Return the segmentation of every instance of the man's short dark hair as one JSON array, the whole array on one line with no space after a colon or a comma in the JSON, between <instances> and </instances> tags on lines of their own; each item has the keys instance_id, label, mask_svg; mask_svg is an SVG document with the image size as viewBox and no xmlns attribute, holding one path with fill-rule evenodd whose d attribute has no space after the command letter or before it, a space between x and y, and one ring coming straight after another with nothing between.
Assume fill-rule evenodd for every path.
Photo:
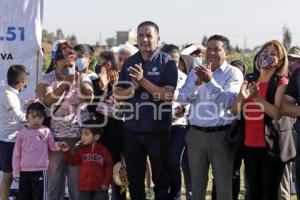
<instances>
[{"instance_id":1,"label":"man's short dark hair","mask_svg":"<svg viewBox=\"0 0 300 200\"><path fill-rule=\"evenodd\" d=\"M7 75L7 82L9 86L15 86L21 82L26 80L29 75L30 74L28 70L25 66L21 65L11 65L8 70Z\"/></svg>"},{"instance_id":2,"label":"man's short dark hair","mask_svg":"<svg viewBox=\"0 0 300 200\"><path fill-rule=\"evenodd\" d=\"M97 123L97 121L93 119L89 119L91 120L84 121L81 126L81 129L84 129L82 128L90 130L90 132L94 135L98 135L102 136L103 132L103 129L99 127L99 123Z\"/></svg>"},{"instance_id":3,"label":"man's short dark hair","mask_svg":"<svg viewBox=\"0 0 300 200\"><path fill-rule=\"evenodd\" d=\"M163 46L161 50L166 53L169 54L173 52L174 51L178 51L179 53L179 48L175 45L171 44L167 44Z\"/></svg>"},{"instance_id":4,"label":"man's short dark hair","mask_svg":"<svg viewBox=\"0 0 300 200\"><path fill-rule=\"evenodd\" d=\"M145 21L141 23L138 25L138 26L137 30L144 26L151 26L155 28L155 30L159 36L159 28L157 24L151 21Z\"/></svg>"},{"instance_id":5,"label":"man's short dark hair","mask_svg":"<svg viewBox=\"0 0 300 200\"><path fill-rule=\"evenodd\" d=\"M229 64L238 68L242 71L244 77L246 76L248 68L246 64L241 60L235 60L233 61Z\"/></svg>"},{"instance_id":6,"label":"man's short dark hair","mask_svg":"<svg viewBox=\"0 0 300 200\"><path fill-rule=\"evenodd\" d=\"M210 41L214 40L221 41L223 44L224 49L228 51L230 51L230 41L227 37L220 35L215 35L211 36L208 40L207 45Z\"/></svg>"}]
</instances>

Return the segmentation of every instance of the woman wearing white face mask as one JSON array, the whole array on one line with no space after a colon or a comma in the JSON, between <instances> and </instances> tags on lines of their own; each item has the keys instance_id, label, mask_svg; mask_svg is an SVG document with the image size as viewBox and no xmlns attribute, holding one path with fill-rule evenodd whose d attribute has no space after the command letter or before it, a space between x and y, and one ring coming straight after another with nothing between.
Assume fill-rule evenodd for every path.
<instances>
[{"instance_id":1,"label":"woman wearing white face mask","mask_svg":"<svg viewBox=\"0 0 300 200\"><path fill-rule=\"evenodd\" d=\"M94 53L94 49L90 46L86 44L79 44L75 46L74 49L76 51L77 57L75 65L78 72L87 74L88 77L92 80L94 80L98 78L97 74L89 69L90 63L92 62L92 58Z\"/></svg>"}]
</instances>

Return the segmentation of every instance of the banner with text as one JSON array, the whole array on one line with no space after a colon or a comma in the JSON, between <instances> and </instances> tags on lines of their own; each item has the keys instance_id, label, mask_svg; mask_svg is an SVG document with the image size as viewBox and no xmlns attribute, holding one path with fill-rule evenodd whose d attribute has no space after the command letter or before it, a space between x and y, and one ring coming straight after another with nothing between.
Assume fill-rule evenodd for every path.
<instances>
[{"instance_id":1,"label":"banner with text","mask_svg":"<svg viewBox=\"0 0 300 200\"><path fill-rule=\"evenodd\" d=\"M42 30L43 8L43 0L0 0L0 91L3 91L7 84L6 81L7 71L10 65L17 64L21 64L27 67L30 71L30 75L27 87L27 89L20 94L22 101L34 98L35 94L36 85L42 73L43 56L41 44L42 38Z\"/></svg>"}]
</instances>

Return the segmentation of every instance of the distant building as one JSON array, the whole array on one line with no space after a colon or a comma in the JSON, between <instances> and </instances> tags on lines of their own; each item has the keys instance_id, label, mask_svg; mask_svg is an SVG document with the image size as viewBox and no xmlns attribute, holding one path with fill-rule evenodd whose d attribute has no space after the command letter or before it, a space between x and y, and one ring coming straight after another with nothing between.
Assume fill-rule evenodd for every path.
<instances>
[{"instance_id":1,"label":"distant building","mask_svg":"<svg viewBox=\"0 0 300 200\"><path fill-rule=\"evenodd\" d=\"M136 44L136 36L134 31L133 30L133 29L128 30L130 31L117 31L117 46L119 46L121 44L129 44L133 45Z\"/></svg>"}]
</instances>

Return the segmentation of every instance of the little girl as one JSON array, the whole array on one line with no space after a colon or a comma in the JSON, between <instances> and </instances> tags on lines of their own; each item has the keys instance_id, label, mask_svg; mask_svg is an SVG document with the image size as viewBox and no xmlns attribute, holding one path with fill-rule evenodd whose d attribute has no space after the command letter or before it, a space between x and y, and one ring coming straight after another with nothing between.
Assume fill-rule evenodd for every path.
<instances>
[{"instance_id":1,"label":"little girl","mask_svg":"<svg viewBox=\"0 0 300 200\"><path fill-rule=\"evenodd\" d=\"M36 102L29 105L26 112L26 117L28 124L28 126L22 129L17 136L16 142L14 147L13 156L13 177L15 181L19 181L19 191L17 199L43 200L47 199L47 173L49 160L48 159L48 148L52 151L59 151L62 144L55 141L51 132L50 129L42 125L44 118L46 115L44 107L41 103Z\"/></svg>"}]
</instances>

